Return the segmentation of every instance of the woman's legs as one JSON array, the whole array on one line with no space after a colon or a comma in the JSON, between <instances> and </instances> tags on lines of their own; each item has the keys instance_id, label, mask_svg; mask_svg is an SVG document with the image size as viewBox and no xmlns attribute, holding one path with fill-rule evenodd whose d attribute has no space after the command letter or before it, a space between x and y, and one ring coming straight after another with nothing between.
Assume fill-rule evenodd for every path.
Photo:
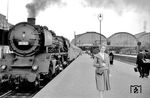
<instances>
[{"instance_id":1,"label":"woman's legs","mask_svg":"<svg viewBox=\"0 0 150 98\"><path fill-rule=\"evenodd\" d=\"M99 98L103 98L103 91L99 91Z\"/></svg>"}]
</instances>

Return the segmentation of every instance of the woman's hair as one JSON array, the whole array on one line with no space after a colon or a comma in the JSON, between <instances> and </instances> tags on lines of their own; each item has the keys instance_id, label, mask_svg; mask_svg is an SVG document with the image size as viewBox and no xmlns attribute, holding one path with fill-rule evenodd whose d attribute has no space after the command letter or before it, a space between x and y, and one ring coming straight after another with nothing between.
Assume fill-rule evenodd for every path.
<instances>
[{"instance_id":1,"label":"woman's hair","mask_svg":"<svg viewBox=\"0 0 150 98\"><path fill-rule=\"evenodd\" d=\"M100 51L102 47L106 47L106 48L105 52L108 53L108 49L107 44L104 43L100 45L99 46Z\"/></svg>"},{"instance_id":2,"label":"woman's hair","mask_svg":"<svg viewBox=\"0 0 150 98\"><path fill-rule=\"evenodd\" d=\"M99 45L100 50L102 47L106 47L107 49L107 45L106 44L103 44Z\"/></svg>"}]
</instances>

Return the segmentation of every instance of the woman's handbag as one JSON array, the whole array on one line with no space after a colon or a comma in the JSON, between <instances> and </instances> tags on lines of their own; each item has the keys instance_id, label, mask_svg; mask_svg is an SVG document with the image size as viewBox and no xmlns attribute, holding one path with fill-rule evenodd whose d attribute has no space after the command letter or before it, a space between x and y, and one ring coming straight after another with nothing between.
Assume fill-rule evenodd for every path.
<instances>
[{"instance_id":1,"label":"woman's handbag","mask_svg":"<svg viewBox=\"0 0 150 98\"><path fill-rule=\"evenodd\" d=\"M104 73L104 70L100 68L96 68L96 74L101 75Z\"/></svg>"},{"instance_id":2,"label":"woman's handbag","mask_svg":"<svg viewBox=\"0 0 150 98\"><path fill-rule=\"evenodd\" d=\"M137 72L138 72L138 68L136 67L134 67L134 71Z\"/></svg>"}]
</instances>

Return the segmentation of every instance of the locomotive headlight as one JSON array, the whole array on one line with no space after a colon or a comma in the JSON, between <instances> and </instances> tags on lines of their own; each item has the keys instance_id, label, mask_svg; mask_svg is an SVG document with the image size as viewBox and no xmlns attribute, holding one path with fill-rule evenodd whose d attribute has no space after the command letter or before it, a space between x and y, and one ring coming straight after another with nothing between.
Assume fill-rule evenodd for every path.
<instances>
[{"instance_id":1,"label":"locomotive headlight","mask_svg":"<svg viewBox=\"0 0 150 98\"><path fill-rule=\"evenodd\" d=\"M32 66L32 70L34 71L38 70L38 66L37 65L33 65L35 66Z\"/></svg>"},{"instance_id":2,"label":"locomotive headlight","mask_svg":"<svg viewBox=\"0 0 150 98\"><path fill-rule=\"evenodd\" d=\"M1 68L2 70L6 70L7 66L6 65L2 65Z\"/></svg>"}]
</instances>

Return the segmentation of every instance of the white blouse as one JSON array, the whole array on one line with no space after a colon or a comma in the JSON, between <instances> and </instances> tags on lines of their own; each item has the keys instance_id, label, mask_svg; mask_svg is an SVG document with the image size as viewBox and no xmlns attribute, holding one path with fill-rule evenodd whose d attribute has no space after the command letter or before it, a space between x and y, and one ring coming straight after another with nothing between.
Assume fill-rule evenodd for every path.
<instances>
[{"instance_id":1,"label":"white blouse","mask_svg":"<svg viewBox=\"0 0 150 98\"><path fill-rule=\"evenodd\" d=\"M100 53L102 52L99 53L103 60L104 60L104 53Z\"/></svg>"},{"instance_id":2,"label":"white blouse","mask_svg":"<svg viewBox=\"0 0 150 98\"><path fill-rule=\"evenodd\" d=\"M100 53L102 52L99 53L103 60L104 60L104 53ZM103 61L102 66L106 66L106 62L105 64Z\"/></svg>"}]
</instances>

